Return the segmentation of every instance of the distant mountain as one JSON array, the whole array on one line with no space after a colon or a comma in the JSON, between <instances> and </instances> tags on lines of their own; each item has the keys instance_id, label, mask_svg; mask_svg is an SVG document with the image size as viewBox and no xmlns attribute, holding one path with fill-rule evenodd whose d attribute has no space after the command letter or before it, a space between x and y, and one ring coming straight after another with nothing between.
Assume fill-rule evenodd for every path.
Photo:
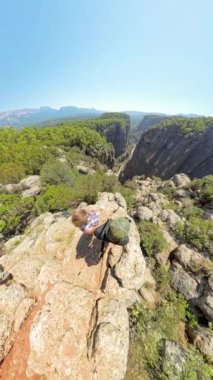
<instances>
[{"instance_id":1,"label":"distant mountain","mask_svg":"<svg viewBox=\"0 0 213 380\"><path fill-rule=\"evenodd\" d=\"M0 126L10 126L18 128L25 125L30 125L44 122L51 121L55 119L61 119L66 118L77 119L92 118L100 116L103 112L93 108L89 109L90 108L80 108L72 106L63 107L58 110L50 107L43 107L36 109L29 109L13 110L0 113Z\"/></svg>"},{"instance_id":2,"label":"distant mountain","mask_svg":"<svg viewBox=\"0 0 213 380\"><path fill-rule=\"evenodd\" d=\"M44 107L28 109L13 110L2 112L0 114L0 127L7 126L11 126L17 128L28 125L38 124L39 123L48 123L48 122L64 120L69 119L85 119L98 117L105 111L98 110L94 108L81 108L73 106L64 106L59 109L55 109L47 106L48 107ZM156 113L136 111L130 111L132 110L123 112L130 116L131 124L131 128L136 129L145 116L154 115L160 118L166 117L171 115L160 113ZM179 114L179 116L190 117L199 117L199 115L191 114Z\"/></svg>"}]
</instances>

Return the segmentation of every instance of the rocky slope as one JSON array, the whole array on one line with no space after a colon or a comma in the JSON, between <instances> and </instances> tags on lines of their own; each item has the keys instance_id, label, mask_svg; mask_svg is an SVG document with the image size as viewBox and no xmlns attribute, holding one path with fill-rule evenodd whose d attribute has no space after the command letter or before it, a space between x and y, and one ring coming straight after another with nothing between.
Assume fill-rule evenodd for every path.
<instances>
[{"instance_id":1,"label":"rocky slope","mask_svg":"<svg viewBox=\"0 0 213 380\"><path fill-rule=\"evenodd\" d=\"M65 213L52 214L46 213L34 220L24 234L10 239L6 244L0 260L0 338L0 360L2 361L0 377L5 380L25 379L74 380L123 380L126 371L129 340L129 328L127 308L139 297L138 292L144 281L145 263L139 244L139 234L132 218L129 243L125 248L109 245L106 250L103 259L99 260L100 242L96 240L91 248L89 247L90 237L84 236L71 223L70 216ZM103 193L94 208L100 212L103 220L108 217L127 216L125 200L118 194Z\"/></svg>"},{"instance_id":2,"label":"rocky slope","mask_svg":"<svg viewBox=\"0 0 213 380\"><path fill-rule=\"evenodd\" d=\"M163 179L167 179L171 177L176 173L183 172L193 177L201 177L213 173L213 125L212 118L199 122L204 124L204 128L198 129L197 130L192 128L188 130L181 127L186 123L185 119L178 119L177 122L172 119L164 126L163 122L157 126L145 131L142 135L137 145L131 158L127 163L120 176L121 180L125 181L131 178L135 175L157 176ZM195 119L189 119L188 123L193 124Z\"/></svg>"},{"instance_id":3,"label":"rocky slope","mask_svg":"<svg viewBox=\"0 0 213 380\"><path fill-rule=\"evenodd\" d=\"M155 379L167 378L173 380L196 378L208 380L212 377L213 373L211 365L213 361L213 335L212 331L213 313L213 214L212 193L209 193L209 200L203 198L200 190L196 189L187 175L183 174L178 174L166 182L156 179L136 177L131 184L136 189L136 205L130 212L133 218L137 221L139 230L143 227L143 233L140 232L141 243L144 250L147 267L145 273L145 283L140 292L143 299L141 317L138 321L140 328L135 330L137 315L140 315L140 307L133 313L133 340L130 346L130 360L127 375L127 380L144 378ZM180 294L184 297L181 306L181 311L185 307L183 302L187 301L190 312L181 319L179 326L175 326L175 320L172 313L178 313L175 308L175 303L170 302L170 296L175 291L176 296ZM188 235L177 235L178 226L185 226ZM169 304L170 323L167 316L162 311L163 305ZM153 352L157 353L160 346L159 358L155 362L155 368L153 368ZM188 364L193 362L193 367L189 370ZM159 319L160 326L156 326L155 321ZM161 245L163 238L167 245ZM174 334L171 339L170 331ZM153 315L149 320L149 313ZM206 369L202 367L208 363ZM150 344L150 356L148 349ZM134 337L139 335L139 339Z\"/></svg>"}]
</instances>

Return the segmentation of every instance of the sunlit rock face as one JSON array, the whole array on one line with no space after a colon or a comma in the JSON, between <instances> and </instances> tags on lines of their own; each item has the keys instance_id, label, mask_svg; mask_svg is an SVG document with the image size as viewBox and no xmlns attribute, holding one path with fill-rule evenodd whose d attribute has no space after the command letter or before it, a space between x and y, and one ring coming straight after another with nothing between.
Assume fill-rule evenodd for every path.
<instances>
[{"instance_id":1,"label":"sunlit rock face","mask_svg":"<svg viewBox=\"0 0 213 380\"><path fill-rule=\"evenodd\" d=\"M129 324L127 308L139 297L137 292L144 282L145 262L139 243L139 237L135 222L131 219L129 242L125 248L109 244L102 259L100 259L101 241L95 240L93 246L89 247L91 236L82 235L80 230L72 225L70 215L65 213L45 213L33 221L24 235L17 236L6 243L6 251L0 259L2 273L11 274L0 286L0 340L1 378L13 380L33 379L64 380L72 379L85 380L123 380L126 371L129 340ZM101 220L105 221L108 217L127 216L125 201L119 194L102 193L97 203L92 207L100 212Z\"/></svg>"},{"instance_id":2,"label":"sunlit rock face","mask_svg":"<svg viewBox=\"0 0 213 380\"><path fill-rule=\"evenodd\" d=\"M130 159L120 174L120 178L123 182L131 178L136 175L157 176L163 179L167 179L178 173L184 173L193 178L196 177L201 177L213 173L213 126L209 126L204 132L197 132L185 134L181 132L180 126L172 125L165 128L153 128L143 133Z\"/></svg>"}]
</instances>

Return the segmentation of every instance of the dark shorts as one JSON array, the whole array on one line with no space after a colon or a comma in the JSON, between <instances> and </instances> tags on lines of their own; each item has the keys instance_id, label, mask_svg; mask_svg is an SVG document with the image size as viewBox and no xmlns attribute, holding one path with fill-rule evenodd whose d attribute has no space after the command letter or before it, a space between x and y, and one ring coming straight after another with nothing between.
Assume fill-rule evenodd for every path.
<instances>
[{"instance_id":1,"label":"dark shorts","mask_svg":"<svg viewBox=\"0 0 213 380\"><path fill-rule=\"evenodd\" d=\"M107 238L106 234L109 227L110 222L109 220L103 224L96 229L94 233L94 234L97 239L102 240L108 242L112 242L112 243L117 245L124 246L129 242L129 240L128 236L126 236L118 241L117 242L111 241Z\"/></svg>"}]
</instances>

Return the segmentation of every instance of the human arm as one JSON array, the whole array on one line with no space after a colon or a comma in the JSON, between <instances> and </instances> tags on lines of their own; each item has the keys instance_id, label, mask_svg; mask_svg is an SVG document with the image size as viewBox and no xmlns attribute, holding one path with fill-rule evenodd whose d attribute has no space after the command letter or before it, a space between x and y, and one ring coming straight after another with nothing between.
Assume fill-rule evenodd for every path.
<instances>
[{"instance_id":1,"label":"human arm","mask_svg":"<svg viewBox=\"0 0 213 380\"><path fill-rule=\"evenodd\" d=\"M84 234L88 235L92 235L96 229L98 225L93 227L92 227L85 230L84 233Z\"/></svg>"}]
</instances>

